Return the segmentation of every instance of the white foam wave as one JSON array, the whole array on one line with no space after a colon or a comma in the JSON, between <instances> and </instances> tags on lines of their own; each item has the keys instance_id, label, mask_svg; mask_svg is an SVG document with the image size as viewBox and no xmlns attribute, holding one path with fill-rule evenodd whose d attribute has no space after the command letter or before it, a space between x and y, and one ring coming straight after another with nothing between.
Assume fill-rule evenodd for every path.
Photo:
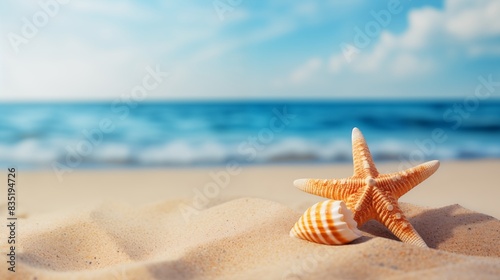
<instances>
[{"instance_id":1,"label":"white foam wave","mask_svg":"<svg viewBox=\"0 0 500 280\"><path fill-rule=\"evenodd\" d=\"M0 146L0 160L6 162L20 163L29 164L45 164L54 160L57 158L57 152L46 145L44 145L38 141L34 139L26 139L12 146Z\"/></svg>"},{"instance_id":2,"label":"white foam wave","mask_svg":"<svg viewBox=\"0 0 500 280\"><path fill-rule=\"evenodd\" d=\"M221 145L215 142L209 142L198 145L191 145L184 141L173 141L160 146L158 146L147 148L140 152L137 156L138 161L145 164L189 164L203 162L213 162L215 163L223 161L226 156L227 152Z\"/></svg>"}]
</instances>

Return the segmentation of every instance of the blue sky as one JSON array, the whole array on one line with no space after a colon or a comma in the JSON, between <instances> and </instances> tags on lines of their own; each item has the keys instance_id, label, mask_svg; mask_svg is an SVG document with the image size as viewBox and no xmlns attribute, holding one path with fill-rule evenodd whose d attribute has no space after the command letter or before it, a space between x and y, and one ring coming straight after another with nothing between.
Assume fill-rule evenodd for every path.
<instances>
[{"instance_id":1,"label":"blue sky","mask_svg":"<svg viewBox=\"0 0 500 280\"><path fill-rule=\"evenodd\" d=\"M146 67L157 68L170 74L158 87L148 92L147 99L193 99L228 98L232 99L355 98L463 98L474 93L479 76L493 75L493 81L500 79L500 1L470 1L460 0L438 1L255 1L243 0L189 1L87 0L50 0L28 1L6 0L0 2L0 100L113 100L131 92L147 74ZM385 15L378 22L373 14ZM34 25L36 32L25 26ZM354 50L350 56L346 50Z\"/></svg>"}]
</instances>

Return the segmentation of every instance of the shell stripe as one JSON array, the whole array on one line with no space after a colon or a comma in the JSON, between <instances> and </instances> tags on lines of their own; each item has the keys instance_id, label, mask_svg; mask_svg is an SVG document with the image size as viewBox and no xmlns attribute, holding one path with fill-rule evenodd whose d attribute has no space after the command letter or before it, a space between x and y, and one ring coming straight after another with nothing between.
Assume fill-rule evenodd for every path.
<instances>
[{"instance_id":1,"label":"shell stripe","mask_svg":"<svg viewBox=\"0 0 500 280\"><path fill-rule=\"evenodd\" d=\"M350 211L342 201L328 200L329 201L320 202L315 204L305 211L305 212L291 230L291 235L306 240L321 244L326 244L330 245L339 244L344 244L350 242L360 236L359 234L349 227L345 220L345 219L350 217L345 215L344 211Z\"/></svg>"}]
</instances>

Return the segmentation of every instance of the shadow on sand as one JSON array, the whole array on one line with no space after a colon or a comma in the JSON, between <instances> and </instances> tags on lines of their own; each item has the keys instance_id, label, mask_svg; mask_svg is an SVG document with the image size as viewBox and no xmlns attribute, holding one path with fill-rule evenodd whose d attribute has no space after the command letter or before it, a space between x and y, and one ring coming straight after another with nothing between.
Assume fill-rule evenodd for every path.
<instances>
[{"instance_id":1,"label":"shadow on sand","mask_svg":"<svg viewBox=\"0 0 500 280\"><path fill-rule=\"evenodd\" d=\"M405 213L411 223L427 244L431 248L462 254L480 256L500 257L500 221L490 216L474 212L464 208L457 204L435 209L427 209L404 203L400 203L401 208ZM373 220L364 224L360 229L370 235L397 240L400 240L381 224Z\"/></svg>"}]
</instances>

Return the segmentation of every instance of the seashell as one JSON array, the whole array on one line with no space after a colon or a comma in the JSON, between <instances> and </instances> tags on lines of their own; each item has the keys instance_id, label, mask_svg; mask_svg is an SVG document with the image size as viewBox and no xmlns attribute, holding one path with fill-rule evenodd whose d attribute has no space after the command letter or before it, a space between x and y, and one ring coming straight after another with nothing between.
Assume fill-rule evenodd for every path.
<instances>
[{"instance_id":1,"label":"seashell","mask_svg":"<svg viewBox=\"0 0 500 280\"><path fill-rule=\"evenodd\" d=\"M353 218L353 213L348 209L343 201L337 200L329 200L317 203L310 207L301 217L291 230L290 232L290 236L321 244L334 245L346 244L362 236L361 232L357 228L357 223Z\"/></svg>"}]
</instances>

